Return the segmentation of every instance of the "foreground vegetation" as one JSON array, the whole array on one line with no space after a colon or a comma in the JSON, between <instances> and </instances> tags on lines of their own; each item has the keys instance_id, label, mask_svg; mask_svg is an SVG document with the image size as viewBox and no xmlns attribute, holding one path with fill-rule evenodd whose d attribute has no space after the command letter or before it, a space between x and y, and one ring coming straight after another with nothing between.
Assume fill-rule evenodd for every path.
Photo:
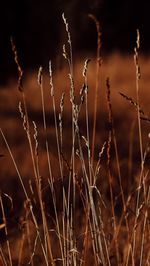
<instances>
[{"instance_id":1,"label":"foreground vegetation","mask_svg":"<svg viewBox=\"0 0 150 266\"><path fill-rule=\"evenodd\" d=\"M77 89L78 84L74 76L71 36L68 27L68 23L63 15L63 20L66 28L67 42L63 47L63 55L67 65L67 78L70 85L69 89L59 97L53 81L53 75L51 62L49 62L49 85L47 91L45 89L44 76L42 67L39 68L36 91L40 96L41 108L39 112L32 113L28 100L26 90L23 84L23 72L19 63L16 48L12 40L12 48L19 75L18 86L20 96L19 108L16 112L17 118L17 132L8 132L10 124L6 118L0 129L2 142L1 155L1 161L8 165L2 176L2 189L0 197L1 215L0 233L1 237L0 248L0 255L1 265L144 265L150 265L150 219L149 215L150 193L149 160L149 140L148 129L150 120L141 106L140 101L140 74L139 59L140 37L137 30L137 40L134 52L135 74L135 95L126 95L124 91L119 93L121 104L114 107L115 116L113 112L113 103L111 99L111 81L107 77L105 81L104 90L99 98L100 83L102 78L101 74L102 61L100 55L100 38L99 25L95 18L90 16L96 23L98 35L98 42L95 74L93 78L95 82L94 88L89 86L90 70L90 59L85 61L81 75L82 85ZM14 151L7 136L13 139L16 146ZM33 94L30 100L33 105L38 95ZM123 102L126 107L126 113L120 109ZM62 80L60 85L64 86ZM8 175L9 180L5 180Z\"/></svg>"}]
</instances>

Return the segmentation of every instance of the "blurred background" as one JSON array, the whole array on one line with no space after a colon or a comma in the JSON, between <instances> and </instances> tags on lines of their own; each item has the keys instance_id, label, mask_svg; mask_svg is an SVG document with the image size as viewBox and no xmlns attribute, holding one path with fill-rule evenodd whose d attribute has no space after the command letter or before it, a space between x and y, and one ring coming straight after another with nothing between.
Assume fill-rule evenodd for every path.
<instances>
[{"instance_id":1,"label":"blurred background","mask_svg":"<svg viewBox=\"0 0 150 266\"><path fill-rule=\"evenodd\" d=\"M147 54L150 48L149 21L150 1L142 1L118 0L114 1L110 0L54 0L50 1L46 0L29 0L15 1L5 0L2 5L0 19L0 83L5 84L10 77L17 77L17 73L11 48L10 39L12 36L17 48L22 67L26 70L38 69L40 65L47 68L48 62L51 58L58 66L62 65L59 57L62 53L62 46L66 39L65 28L62 19L63 11L68 20L73 43L73 51L75 57L84 54L94 54L96 50L96 31L94 23L88 16L89 13L95 15L100 22L102 34L102 53L107 54L116 51L123 53L133 53L136 37L136 29L139 28L141 37L141 51Z\"/></svg>"}]
</instances>

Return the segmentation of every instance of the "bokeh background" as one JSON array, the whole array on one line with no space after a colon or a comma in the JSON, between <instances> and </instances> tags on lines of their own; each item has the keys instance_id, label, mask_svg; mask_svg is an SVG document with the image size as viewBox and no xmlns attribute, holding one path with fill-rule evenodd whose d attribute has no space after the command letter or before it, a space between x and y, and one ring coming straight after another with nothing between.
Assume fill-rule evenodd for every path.
<instances>
[{"instance_id":1,"label":"bokeh background","mask_svg":"<svg viewBox=\"0 0 150 266\"><path fill-rule=\"evenodd\" d=\"M106 96L106 78L110 77L111 100L114 122L115 134L117 141L122 183L125 199L129 195L133 195L139 185L139 174L141 170L141 163L137 114L135 106L120 96L119 91L136 101L136 71L134 61L134 48L136 44L136 30L139 29L141 43L139 57L139 63L141 68L140 91L140 106L150 118L149 102L150 73L150 33L149 27L150 9L150 1L128 0L28 0L6 0L1 3L0 28L0 125L8 142L26 188L31 193L30 181L33 185L35 180L30 150L26 133L23 127L23 123L19 109L19 103L22 99L22 93L17 89L18 75L10 40L12 36L18 53L20 65L24 71L23 80L23 86L26 98L26 102L29 118L33 148L35 146L33 120L37 125L39 149L39 163L40 173L44 187L44 197L50 196L45 188L49 187L47 183L49 175L45 145L45 133L43 129L43 121L40 89L37 80L39 67L43 65L43 83L47 131L54 182L58 190L57 194L58 206L60 202L61 188L58 160L57 147L52 98L50 94L50 83L48 69L49 60L52 60L53 77L55 92L57 118L60 111L60 102L63 91L65 95L63 118L63 154L66 161L70 162L72 147L71 123L70 82L68 75L68 65L62 54L63 43L67 44L67 36L62 17L63 12L68 21L72 40L75 94L77 101L81 98L79 93L84 81L82 73L85 59L92 58L88 68L88 109L89 115L90 145L92 141L92 136L96 75L96 60L97 38L95 23L89 18L89 14L93 14L100 21L101 31L101 51L102 63L99 74L100 78L98 90L96 136L95 137L95 165L98 160L100 151L104 143L108 141L110 126L108 122L108 114ZM25 215L24 194L15 168L3 138L0 133L0 191L11 198L14 207L10 209L10 200L4 195L7 222L8 236L12 244L13 265L18 265L18 252L23 234L20 229L20 221ZM110 199L106 153L102 161L97 186L100 187L100 192L108 207L107 210L110 217ZM112 184L115 201L115 212L119 218L122 209L115 152L112 147L111 160L111 165L113 180ZM147 152L145 163L145 170L149 174L150 153L149 155L150 143L149 135L150 129L150 124L141 120L143 145L143 151ZM85 102L79 117L79 124L82 135L86 136ZM76 176L82 179L82 167L76 154ZM124 236L121 232L119 246L123 251L126 246ZM5 233L0 229L0 244L6 240ZM29 261L27 248L23 253L27 260L26 266ZM107 215L104 215L104 225L109 226ZM68 170L65 165L64 176L68 178ZM149 240L146 244L145 255L149 247ZM82 218L79 205L79 212L78 221ZM86 157L86 146L83 141L83 147ZM3 220L0 212L0 225ZM148 184L150 175L146 175ZM106 233L110 237L109 228ZM51 202L47 205L53 206ZM79 148L77 144L75 150ZM34 241L34 231L32 237ZM141 265L138 261L136 265ZM110 221L112 225L112 217Z\"/></svg>"},{"instance_id":2,"label":"bokeh background","mask_svg":"<svg viewBox=\"0 0 150 266\"><path fill-rule=\"evenodd\" d=\"M105 0L55 0L42 0L29 0L15 1L6 0L1 3L0 28L0 82L5 83L11 77L17 76L13 55L11 51L10 39L12 36L17 47L23 69L38 69L40 64L47 68L47 63L51 58L55 63L60 64L58 56L62 51L62 45L66 38L64 26L62 20L63 11L68 20L72 37L74 55L90 53L94 53L96 46L96 32L94 23L87 15L92 14L96 16L100 22L102 31L102 53L111 53L118 50L124 53L129 53L133 52L136 38L136 29L139 28L141 35L141 51L145 53L149 53L150 42L149 25L150 2L145 0L144 1L126 0L119 1Z\"/></svg>"}]
</instances>

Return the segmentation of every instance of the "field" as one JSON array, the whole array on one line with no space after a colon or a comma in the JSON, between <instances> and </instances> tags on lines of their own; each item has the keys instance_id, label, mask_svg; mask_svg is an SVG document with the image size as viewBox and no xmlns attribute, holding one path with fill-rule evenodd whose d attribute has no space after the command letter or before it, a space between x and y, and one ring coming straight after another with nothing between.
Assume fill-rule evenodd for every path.
<instances>
[{"instance_id":1,"label":"field","mask_svg":"<svg viewBox=\"0 0 150 266\"><path fill-rule=\"evenodd\" d=\"M18 88L18 81L10 80L7 86L0 88L0 111L1 126L0 167L1 171L0 182L1 189L0 202L1 207L0 222L0 265L127 265L146 266L150 265L150 186L149 165L150 137L149 88L150 84L149 75L150 58L139 55L137 46L137 54L123 56L118 53L108 56L104 56L100 65L97 64L97 58L91 57L89 62L84 58L77 58L72 62L71 54L64 49L64 60L62 68L53 69L53 62L49 67L50 71L40 68L39 72L25 73Z\"/></svg>"}]
</instances>

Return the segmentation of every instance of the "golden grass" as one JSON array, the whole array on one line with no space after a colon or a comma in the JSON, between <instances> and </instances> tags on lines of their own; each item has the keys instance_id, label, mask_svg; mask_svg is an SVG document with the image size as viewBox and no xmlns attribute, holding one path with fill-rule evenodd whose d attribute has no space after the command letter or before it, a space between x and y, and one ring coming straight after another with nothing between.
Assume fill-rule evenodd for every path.
<instances>
[{"instance_id":1,"label":"golden grass","mask_svg":"<svg viewBox=\"0 0 150 266\"><path fill-rule=\"evenodd\" d=\"M19 83L12 83L9 88L0 88L1 104L1 146L0 150L1 184L0 204L1 208L0 219L0 265L127 265L150 265L150 228L149 205L150 197L149 156L149 121L141 120L141 109L149 117L149 81L148 76L150 60L139 56L139 50L138 41L134 56L122 56L117 53L109 57L104 58L100 70L100 81L96 83L96 97L95 99L96 58L83 62L79 59L73 64L71 37L66 19L63 17L66 29L69 47L63 46L63 52L65 59L65 68L54 71L50 61L48 69L49 73L40 68L38 73L29 73L23 81L22 70L18 61L16 49L12 41L13 50L20 75ZM139 66L141 66L141 79L139 79ZM93 127L93 113L96 120Z\"/></svg>"}]
</instances>

